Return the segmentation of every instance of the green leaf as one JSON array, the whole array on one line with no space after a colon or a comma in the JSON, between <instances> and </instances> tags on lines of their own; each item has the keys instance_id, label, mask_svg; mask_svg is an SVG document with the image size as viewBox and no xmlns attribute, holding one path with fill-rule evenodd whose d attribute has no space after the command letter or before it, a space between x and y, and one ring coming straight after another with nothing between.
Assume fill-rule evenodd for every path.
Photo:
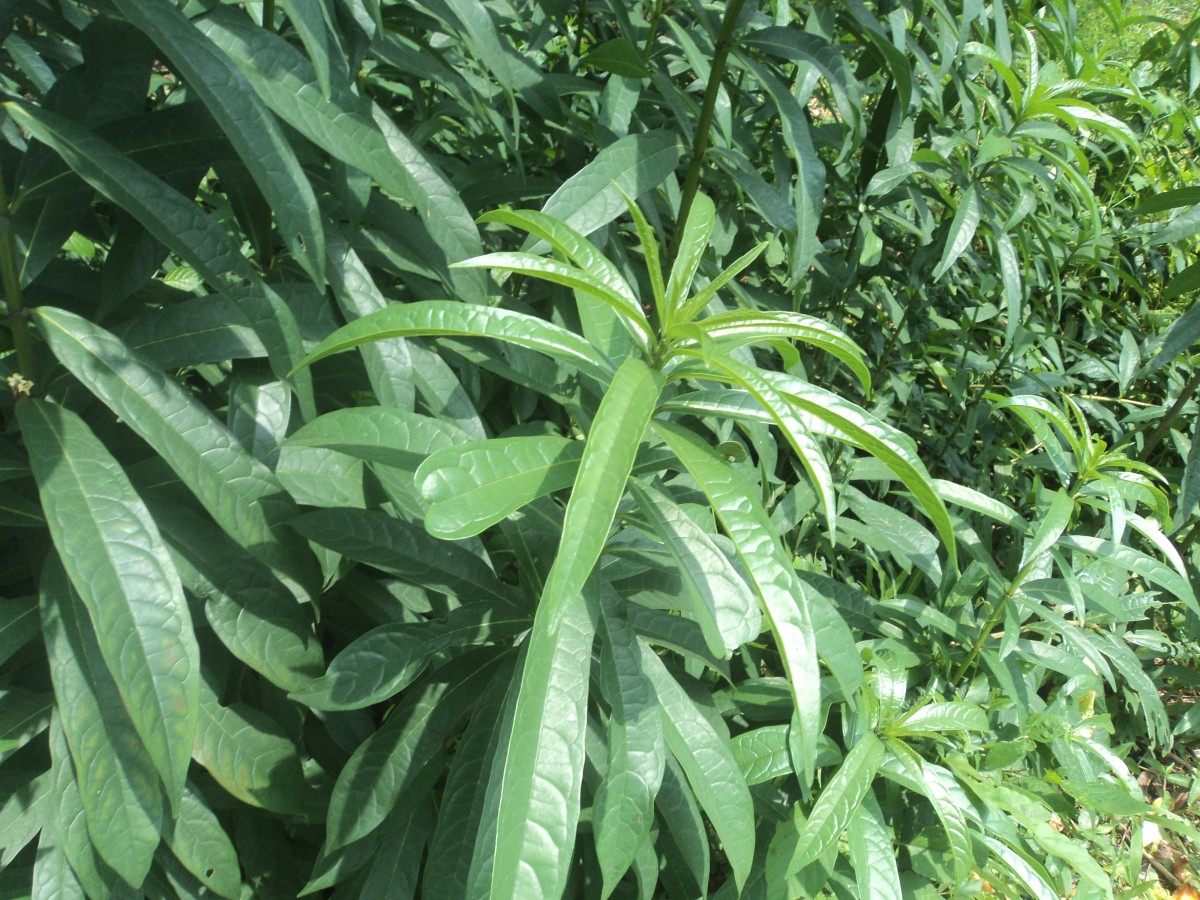
<instances>
[{"instance_id":1,"label":"green leaf","mask_svg":"<svg viewBox=\"0 0 1200 900\"><path fill-rule=\"evenodd\" d=\"M487 563L464 546L432 538L419 526L395 518L381 511L338 508L307 513L293 519L292 526L305 537L346 557L392 573L411 583L454 594L464 601L483 600L511 604L511 593L497 577Z\"/></svg>"},{"instance_id":2,"label":"green leaf","mask_svg":"<svg viewBox=\"0 0 1200 900\"><path fill-rule=\"evenodd\" d=\"M900 432L848 401L815 385L779 373L763 371L763 376L771 381L803 411L830 426L838 438L864 450L884 463L914 495L927 515L933 522L949 556L953 568L957 569L957 551L953 525L933 481L917 453L915 442Z\"/></svg>"},{"instance_id":3,"label":"green leaf","mask_svg":"<svg viewBox=\"0 0 1200 900\"><path fill-rule=\"evenodd\" d=\"M655 411L664 382L663 376L635 357L622 363L600 405L586 439L577 477L566 510L559 546L539 602L538 615L549 615L553 634L558 616L558 609L578 595L597 562L606 542L637 453L638 446Z\"/></svg>"},{"instance_id":4,"label":"green leaf","mask_svg":"<svg viewBox=\"0 0 1200 900\"><path fill-rule=\"evenodd\" d=\"M38 632L37 598L33 596L10 598L0 597L0 664L4 663L15 653L28 643Z\"/></svg>"},{"instance_id":5,"label":"green leaf","mask_svg":"<svg viewBox=\"0 0 1200 900\"><path fill-rule=\"evenodd\" d=\"M666 288L665 305L668 317L663 323L664 328L668 328L675 319L675 314L684 308L693 281L708 246L716 222L715 207L711 199L702 193L697 193L688 217L683 225L683 234L679 241L678 248Z\"/></svg>"},{"instance_id":6,"label":"green leaf","mask_svg":"<svg viewBox=\"0 0 1200 900\"><path fill-rule=\"evenodd\" d=\"M498 749L494 773L499 782L497 809L493 815L496 831L484 850L494 849L487 897L556 897L562 895L574 855L584 761L584 735L587 718L588 683L597 601L593 588L586 591L552 596L554 607L544 600L538 608L520 676L513 722L506 744Z\"/></svg>"},{"instance_id":7,"label":"green leaf","mask_svg":"<svg viewBox=\"0 0 1200 900\"><path fill-rule=\"evenodd\" d=\"M1138 378L1144 378L1175 359L1182 353L1189 350L1200 338L1200 302L1193 302L1168 328L1162 337L1158 353L1154 355L1138 374ZM1174 278L1168 287L1174 286L1182 276L1197 268L1195 263L1189 269Z\"/></svg>"},{"instance_id":8,"label":"green leaf","mask_svg":"<svg viewBox=\"0 0 1200 900\"><path fill-rule=\"evenodd\" d=\"M305 685L324 669L324 657L315 631L311 607L298 603L290 591L265 567L207 519L179 505L168 503L148 494L151 509L166 539L175 567L186 590L204 601L204 614L216 635L235 657L285 691Z\"/></svg>"},{"instance_id":9,"label":"green leaf","mask_svg":"<svg viewBox=\"0 0 1200 900\"><path fill-rule=\"evenodd\" d=\"M760 598L785 668L802 729L800 738L805 751L805 771L801 773L802 784L811 782L815 764L815 743L821 720L818 658L808 590L799 580L754 490L707 444L694 434L673 423L657 420L654 428L684 465L708 498L750 577Z\"/></svg>"},{"instance_id":10,"label":"green leaf","mask_svg":"<svg viewBox=\"0 0 1200 900\"><path fill-rule=\"evenodd\" d=\"M0 692L0 763L47 729L54 704L53 695L49 693L29 691L18 688L11 688Z\"/></svg>"},{"instance_id":11,"label":"green leaf","mask_svg":"<svg viewBox=\"0 0 1200 900\"><path fill-rule=\"evenodd\" d=\"M871 786L885 753L884 744L870 731L856 742L837 771L824 787L810 814L788 868L789 874L798 872L810 863L822 857L837 841L859 808Z\"/></svg>"},{"instance_id":12,"label":"green leaf","mask_svg":"<svg viewBox=\"0 0 1200 900\"><path fill-rule=\"evenodd\" d=\"M485 818L483 811L489 789L494 783L492 762L497 758L499 744L504 732L506 709L511 723L512 704L507 699L515 694L510 681L512 666L506 666L485 689L454 755L442 794L434 835L431 841L422 881L423 894L432 897L466 897L474 852L487 843L485 833L495 820ZM495 835L493 831L490 836L494 850Z\"/></svg>"},{"instance_id":13,"label":"green leaf","mask_svg":"<svg viewBox=\"0 0 1200 900\"><path fill-rule=\"evenodd\" d=\"M507 641L529 628L530 618L503 607L498 610L479 604L469 604L451 611L444 621L418 624L387 624L374 629L353 641L333 659L326 674L291 694L291 699L319 710L351 710L378 703L401 691L419 675L434 656L449 648Z\"/></svg>"},{"instance_id":14,"label":"green leaf","mask_svg":"<svg viewBox=\"0 0 1200 900\"><path fill-rule=\"evenodd\" d=\"M872 791L868 790L847 824L846 833L851 867L854 873L860 897L876 900L901 900L903 894L891 829L887 825L883 813Z\"/></svg>"},{"instance_id":15,"label":"green leaf","mask_svg":"<svg viewBox=\"0 0 1200 900\"><path fill-rule=\"evenodd\" d=\"M0 785L5 789L0 795L6 798L0 803L0 865L6 868L38 834L53 811L48 808L48 800L52 795L51 771L37 773L27 770L16 769L7 773L0 769Z\"/></svg>"},{"instance_id":16,"label":"green leaf","mask_svg":"<svg viewBox=\"0 0 1200 900\"><path fill-rule=\"evenodd\" d=\"M624 38L617 37L601 43L590 50L581 60L581 64L627 78L643 78L649 75L639 52Z\"/></svg>"},{"instance_id":17,"label":"green leaf","mask_svg":"<svg viewBox=\"0 0 1200 900\"><path fill-rule=\"evenodd\" d=\"M472 708L506 656L486 648L470 652L449 663L404 697L377 732L359 745L339 775L330 800L327 821L326 849L337 849L370 833L382 823L403 796L406 802L416 802L441 776L445 768L445 742L462 717Z\"/></svg>"},{"instance_id":18,"label":"green leaf","mask_svg":"<svg viewBox=\"0 0 1200 900\"><path fill-rule=\"evenodd\" d=\"M799 416L788 400L758 367L743 364L729 356L722 355L711 360L710 366L728 375L731 380L748 391L768 413L775 424L784 435L804 467L820 500L825 516L827 533L830 540L836 539L836 501L828 462L804 419Z\"/></svg>"},{"instance_id":19,"label":"green leaf","mask_svg":"<svg viewBox=\"0 0 1200 900\"><path fill-rule=\"evenodd\" d=\"M871 389L871 377L860 348L845 333L820 319L799 313L779 312L754 312L738 310L711 316L699 323L705 334L718 343L723 351L749 344L785 339L797 340L825 350L847 365L858 379L866 393Z\"/></svg>"},{"instance_id":20,"label":"green leaf","mask_svg":"<svg viewBox=\"0 0 1200 900\"><path fill-rule=\"evenodd\" d=\"M635 200L664 181L675 169L683 153L678 134L674 130L662 129L628 135L603 148L593 160L565 181L543 205L541 212L558 219L584 235L590 234L617 218L626 208L624 195ZM537 245L524 247L528 252L538 252Z\"/></svg>"},{"instance_id":21,"label":"green leaf","mask_svg":"<svg viewBox=\"0 0 1200 900\"><path fill-rule=\"evenodd\" d=\"M982 204L977 183L972 180L960 199L946 237L943 253L931 276L936 281L959 259L969 246L975 234L982 215Z\"/></svg>"},{"instance_id":22,"label":"green leaf","mask_svg":"<svg viewBox=\"0 0 1200 900\"><path fill-rule=\"evenodd\" d=\"M642 666L653 685L662 713L664 733L667 745L685 773L688 783L713 825L740 888L749 876L755 848L754 810L749 790L729 747L729 737L718 732L662 663L661 659L646 646L642 644Z\"/></svg>"},{"instance_id":23,"label":"green leaf","mask_svg":"<svg viewBox=\"0 0 1200 900\"><path fill-rule=\"evenodd\" d=\"M794 773L789 751L788 724L766 726L748 731L733 737L730 743L730 749L748 786L752 786Z\"/></svg>"},{"instance_id":24,"label":"green leaf","mask_svg":"<svg viewBox=\"0 0 1200 900\"><path fill-rule=\"evenodd\" d=\"M203 102L248 169L274 214L283 240L318 287L324 288L325 243L323 227L316 197L282 128L256 95L242 74L169 0L112 0L113 5L127 20L145 33L171 61L171 67L185 79L189 92Z\"/></svg>"},{"instance_id":25,"label":"green leaf","mask_svg":"<svg viewBox=\"0 0 1200 900\"><path fill-rule=\"evenodd\" d=\"M1030 569L1037 565L1043 555L1056 543L1068 526L1075 507L1075 500L1064 490L1059 490L1054 495L1049 508L1042 517L1035 534L1024 544L1020 565L1021 570Z\"/></svg>"},{"instance_id":26,"label":"green leaf","mask_svg":"<svg viewBox=\"0 0 1200 900\"><path fill-rule=\"evenodd\" d=\"M185 787L177 815L164 831L164 840L178 860L203 884L218 895L235 900L241 896L241 875L237 854L229 837L206 801L190 785Z\"/></svg>"},{"instance_id":27,"label":"green leaf","mask_svg":"<svg viewBox=\"0 0 1200 900\"><path fill-rule=\"evenodd\" d=\"M361 890L364 897L386 897L390 900L408 900L416 895L426 843L438 817L430 800L414 804L408 814L394 817L396 821L383 829L384 833L374 860L367 871Z\"/></svg>"},{"instance_id":28,"label":"green leaf","mask_svg":"<svg viewBox=\"0 0 1200 900\"><path fill-rule=\"evenodd\" d=\"M200 692L201 721L194 750L194 758L222 788L246 804L287 815L311 818L317 798L315 792L305 781L302 759L294 743L285 734L280 725L265 713L242 703L220 704L210 685L202 680Z\"/></svg>"},{"instance_id":29,"label":"green leaf","mask_svg":"<svg viewBox=\"0 0 1200 900\"><path fill-rule=\"evenodd\" d=\"M453 267L487 268L513 272L563 285L587 294L613 308L619 315L620 321L643 352L649 351L654 339L654 335L639 304L602 278L582 269L557 260L521 252L494 252L455 263Z\"/></svg>"},{"instance_id":30,"label":"green leaf","mask_svg":"<svg viewBox=\"0 0 1200 900\"><path fill-rule=\"evenodd\" d=\"M80 797L92 845L108 865L130 885L140 886L149 870L159 841L166 807L156 771L156 765L140 739L105 663L82 600L71 586L59 560L51 556L42 574L40 601L44 636L58 708L78 781Z\"/></svg>"},{"instance_id":31,"label":"green leaf","mask_svg":"<svg viewBox=\"0 0 1200 900\"><path fill-rule=\"evenodd\" d=\"M364 460L413 471L433 452L458 446L467 439L466 434L445 420L392 408L379 406L342 409L324 414L291 434L285 441L285 445L327 448Z\"/></svg>"},{"instance_id":32,"label":"green leaf","mask_svg":"<svg viewBox=\"0 0 1200 900\"><path fill-rule=\"evenodd\" d=\"M593 826L597 855L603 875L603 896L608 896L632 864L650 832L654 816L654 802L661 784L666 760L666 750L661 719L653 687L642 668L640 643L625 613L623 601L607 584L601 587L600 689L610 708L607 730L607 772L593 798Z\"/></svg>"},{"instance_id":33,"label":"green leaf","mask_svg":"<svg viewBox=\"0 0 1200 900\"><path fill-rule=\"evenodd\" d=\"M502 209L487 213L479 218L478 222L498 222L519 228L547 243L556 251L572 261L584 272L610 292L624 301L623 308L628 311L640 310L640 304L634 291L616 267L591 243L581 234L555 217L531 210L506 210Z\"/></svg>"},{"instance_id":34,"label":"green leaf","mask_svg":"<svg viewBox=\"0 0 1200 900\"><path fill-rule=\"evenodd\" d=\"M677 505L666 495L650 486L632 484L631 489L643 514L672 557L681 576L688 602L682 609L702 626L710 651L717 656L724 656L757 637L761 630L761 617L754 595L708 533L704 531Z\"/></svg>"},{"instance_id":35,"label":"green leaf","mask_svg":"<svg viewBox=\"0 0 1200 900\"><path fill-rule=\"evenodd\" d=\"M1193 206L1200 203L1200 188L1194 187L1187 187L1163 191L1153 195L1144 200L1132 211L1132 215L1143 216L1187 206Z\"/></svg>"},{"instance_id":36,"label":"green leaf","mask_svg":"<svg viewBox=\"0 0 1200 900\"><path fill-rule=\"evenodd\" d=\"M958 701L953 702L932 702L916 708L899 718L888 732L893 735L910 734L923 734L934 735L949 731L954 732L985 732L990 729L986 713L979 707L974 704Z\"/></svg>"},{"instance_id":37,"label":"green leaf","mask_svg":"<svg viewBox=\"0 0 1200 900\"><path fill-rule=\"evenodd\" d=\"M199 652L179 578L153 519L118 464L80 418L68 410L42 401L28 400L18 404L17 413L52 536L65 569L94 626L99 648L136 730L165 785L168 799L173 809L181 796L197 725Z\"/></svg>"},{"instance_id":38,"label":"green leaf","mask_svg":"<svg viewBox=\"0 0 1200 900\"><path fill-rule=\"evenodd\" d=\"M52 785L47 801L47 819L42 832L53 831L76 877L90 897L110 897L116 900L139 900L139 895L99 857L88 832L85 814L69 746L62 725L61 717L56 712L51 721L49 735Z\"/></svg>"},{"instance_id":39,"label":"green leaf","mask_svg":"<svg viewBox=\"0 0 1200 900\"><path fill-rule=\"evenodd\" d=\"M475 535L541 496L569 487L574 483L584 452L584 442L551 435L544 435L473 442L440 450L428 457L418 470L415 480L430 506L425 518L425 527L432 535L445 539L458 539Z\"/></svg>"},{"instance_id":40,"label":"green leaf","mask_svg":"<svg viewBox=\"0 0 1200 900\"><path fill-rule=\"evenodd\" d=\"M106 331L71 313L39 306L37 313L44 338L61 362L106 405L163 458L226 533L268 566L303 598L312 597L318 575L309 549L283 528L296 510L269 470L250 455L186 388L138 358Z\"/></svg>"},{"instance_id":41,"label":"green leaf","mask_svg":"<svg viewBox=\"0 0 1200 900\"><path fill-rule=\"evenodd\" d=\"M326 357L366 343L398 337L439 336L494 338L538 351L567 364L604 385L612 378L610 366L595 347L574 333L535 317L499 308L471 306L452 301L422 301L413 303L393 305L363 317L339 329L320 343L299 365L306 366Z\"/></svg>"}]
</instances>

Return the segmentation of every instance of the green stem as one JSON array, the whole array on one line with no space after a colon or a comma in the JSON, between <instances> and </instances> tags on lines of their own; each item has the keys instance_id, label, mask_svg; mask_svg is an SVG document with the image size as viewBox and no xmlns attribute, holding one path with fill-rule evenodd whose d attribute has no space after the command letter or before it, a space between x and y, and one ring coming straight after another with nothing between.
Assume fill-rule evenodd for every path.
<instances>
[{"instance_id":1,"label":"green stem","mask_svg":"<svg viewBox=\"0 0 1200 900\"><path fill-rule=\"evenodd\" d=\"M1147 463L1151 454L1158 444L1167 434L1181 413L1188 401L1193 399L1200 388L1200 368L1198 368L1181 391L1175 402L1159 421L1157 426L1147 439L1141 454L1141 460Z\"/></svg>"},{"instance_id":2,"label":"green stem","mask_svg":"<svg viewBox=\"0 0 1200 900\"><path fill-rule=\"evenodd\" d=\"M707 147L716 104L729 53L733 47L732 36L744 0L729 0L710 68L710 73L695 133L691 158L682 189L680 207L676 225L667 254L668 267L675 257L699 186L700 175Z\"/></svg>"},{"instance_id":3,"label":"green stem","mask_svg":"<svg viewBox=\"0 0 1200 900\"><path fill-rule=\"evenodd\" d=\"M17 253L12 231L11 214L1 171L0 173L0 214L8 220L3 223L3 235L0 239L0 279L5 297L6 311L12 334L19 372L25 379L36 383L36 366L32 340L27 319L27 311L22 304L22 293L18 274Z\"/></svg>"},{"instance_id":4,"label":"green stem","mask_svg":"<svg viewBox=\"0 0 1200 900\"><path fill-rule=\"evenodd\" d=\"M263 14L262 27L269 31L274 31L275 15L275 10L276 4L275 0L264 0L263 7Z\"/></svg>"},{"instance_id":5,"label":"green stem","mask_svg":"<svg viewBox=\"0 0 1200 900\"><path fill-rule=\"evenodd\" d=\"M654 8L649 18L649 29L646 40L644 44L641 56L643 64L648 63L655 41L660 21L665 11L666 4L666 0L657 0Z\"/></svg>"}]
</instances>

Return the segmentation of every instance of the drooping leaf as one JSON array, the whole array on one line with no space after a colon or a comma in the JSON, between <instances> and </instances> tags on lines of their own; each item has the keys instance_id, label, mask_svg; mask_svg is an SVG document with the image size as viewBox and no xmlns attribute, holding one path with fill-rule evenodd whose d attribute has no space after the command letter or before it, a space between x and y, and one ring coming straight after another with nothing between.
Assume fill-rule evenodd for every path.
<instances>
[{"instance_id":1,"label":"drooping leaf","mask_svg":"<svg viewBox=\"0 0 1200 900\"><path fill-rule=\"evenodd\" d=\"M600 690L611 707L607 731L607 771L594 797L593 814L596 851L603 875L605 896L611 892L634 861L653 825L654 805L667 759L662 726L653 687L643 671L638 638L625 615L619 596L607 585L601 587L600 632L602 636Z\"/></svg>"},{"instance_id":2,"label":"drooping leaf","mask_svg":"<svg viewBox=\"0 0 1200 900\"><path fill-rule=\"evenodd\" d=\"M154 762L133 726L113 678L109 673L81 598L73 589L59 560L51 557L43 573L40 601L43 630L59 712L76 773L88 834L100 857L130 885L141 886L151 866L167 809Z\"/></svg>"},{"instance_id":3,"label":"drooping leaf","mask_svg":"<svg viewBox=\"0 0 1200 900\"><path fill-rule=\"evenodd\" d=\"M91 621L97 645L135 729L166 787L166 795L173 809L181 797L198 721L199 652L180 582L156 525L116 461L80 418L62 407L33 399L20 403L17 411L49 526L66 572Z\"/></svg>"},{"instance_id":4,"label":"drooping leaf","mask_svg":"<svg viewBox=\"0 0 1200 900\"><path fill-rule=\"evenodd\" d=\"M715 450L693 433L674 423L658 420L655 429L681 461L707 496L749 575L758 594L784 664L802 731L799 737L805 752L802 783L810 783L815 767L815 741L819 732L820 712L819 672L816 643L807 587L800 581L755 493Z\"/></svg>"},{"instance_id":5,"label":"drooping leaf","mask_svg":"<svg viewBox=\"0 0 1200 900\"><path fill-rule=\"evenodd\" d=\"M754 595L709 535L666 495L650 486L641 487L635 484L632 490L644 515L675 561L691 604L684 609L701 625L711 651L718 656L731 652L759 635L761 628L761 617Z\"/></svg>"},{"instance_id":6,"label":"drooping leaf","mask_svg":"<svg viewBox=\"0 0 1200 900\"><path fill-rule=\"evenodd\" d=\"M721 842L739 887L744 885L750 873L755 843L753 804L743 776L729 748L727 738L716 731L656 655L643 645L642 650L642 666L653 685L662 713L664 733L667 745L687 776L688 783L708 816Z\"/></svg>"}]
</instances>

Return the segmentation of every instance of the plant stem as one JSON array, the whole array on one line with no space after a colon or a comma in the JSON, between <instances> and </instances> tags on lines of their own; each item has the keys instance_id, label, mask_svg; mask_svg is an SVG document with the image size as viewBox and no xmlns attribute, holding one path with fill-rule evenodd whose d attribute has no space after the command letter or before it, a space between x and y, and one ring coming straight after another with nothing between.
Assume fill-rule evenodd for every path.
<instances>
[{"instance_id":1,"label":"plant stem","mask_svg":"<svg viewBox=\"0 0 1200 900\"><path fill-rule=\"evenodd\" d=\"M1200 387L1200 368L1198 368L1181 391L1176 401L1160 420L1157 426L1147 439L1141 454L1141 460L1148 463L1149 457L1158 444L1166 435L1182 411L1187 402L1195 397L1197 391Z\"/></svg>"},{"instance_id":2,"label":"plant stem","mask_svg":"<svg viewBox=\"0 0 1200 900\"><path fill-rule=\"evenodd\" d=\"M263 7L263 16L262 27L269 31L274 31L275 15L276 0L264 0Z\"/></svg>"},{"instance_id":3,"label":"plant stem","mask_svg":"<svg viewBox=\"0 0 1200 900\"><path fill-rule=\"evenodd\" d=\"M20 374L30 381L36 383L36 366L32 340L27 322L27 310L23 307L21 287L17 269L17 255L12 230L11 214L1 171L0 173L0 214L6 219L3 223L3 235L0 239L0 274L5 300L7 317L9 321Z\"/></svg>"},{"instance_id":4,"label":"plant stem","mask_svg":"<svg viewBox=\"0 0 1200 900\"><path fill-rule=\"evenodd\" d=\"M729 53L732 48L732 34L745 0L729 0L711 64L709 77L693 141L692 155L682 189L680 207L676 225L667 254L668 267L675 257L698 189L701 170L709 141L709 137L716 104Z\"/></svg>"}]
</instances>

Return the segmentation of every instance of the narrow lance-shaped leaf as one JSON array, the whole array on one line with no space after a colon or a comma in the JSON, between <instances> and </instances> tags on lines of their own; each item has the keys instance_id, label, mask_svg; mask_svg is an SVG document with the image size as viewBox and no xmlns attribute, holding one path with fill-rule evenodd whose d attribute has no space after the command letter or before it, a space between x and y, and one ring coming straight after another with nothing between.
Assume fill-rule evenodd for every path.
<instances>
[{"instance_id":1,"label":"narrow lance-shaped leaf","mask_svg":"<svg viewBox=\"0 0 1200 900\"><path fill-rule=\"evenodd\" d=\"M477 220L482 223L497 222L519 228L547 242L595 280L625 300L630 310L639 307L639 302L631 287L615 266L584 236L558 219L541 212L529 210L508 210L502 209L486 213Z\"/></svg>"},{"instance_id":2,"label":"narrow lance-shaped leaf","mask_svg":"<svg viewBox=\"0 0 1200 900\"><path fill-rule=\"evenodd\" d=\"M817 649L806 587L797 578L793 567L755 493L713 448L696 435L676 424L660 420L655 422L655 429L692 475L709 499L757 590L781 655L801 727L800 741L804 750L802 783L811 783L815 769L816 745L821 719Z\"/></svg>"},{"instance_id":3,"label":"narrow lance-shaped leaf","mask_svg":"<svg viewBox=\"0 0 1200 900\"><path fill-rule=\"evenodd\" d=\"M414 303L393 305L358 319L325 338L300 364L306 366L326 357L366 343L397 337L442 336L492 338L536 350L571 366L602 384L607 384L611 377L610 364L594 346L574 333L536 317L500 308L472 306L454 301L421 301Z\"/></svg>"},{"instance_id":4,"label":"narrow lance-shaped leaf","mask_svg":"<svg viewBox=\"0 0 1200 900\"><path fill-rule=\"evenodd\" d=\"M454 268L485 268L509 271L552 282L581 291L610 306L619 313L621 323L641 349L647 350L653 342L653 334L640 305L604 280L586 271L556 259L518 252L495 252L476 257L454 264Z\"/></svg>"},{"instance_id":5,"label":"narrow lance-shaped leaf","mask_svg":"<svg viewBox=\"0 0 1200 900\"><path fill-rule=\"evenodd\" d=\"M661 324L664 329L669 328L674 320L676 312L682 309L687 298L691 285L708 245L716 221L715 207L711 199L702 193L697 193L687 219L684 224L684 231L678 245L678 249L667 283L665 297L665 306L668 318Z\"/></svg>"},{"instance_id":6,"label":"narrow lance-shaped leaf","mask_svg":"<svg viewBox=\"0 0 1200 900\"><path fill-rule=\"evenodd\" d=\"M17 412L51 533L65 568L90 617L101 652L131 720L164 782L173 808L181 796L197 724L198 706L199 651L181 584L156 525L117 462L76 414L43 401L27 400L18 405Z\"/></svg>"},{"instance_id":7,"label":"narrow lance-shaped leaf","mask_svg":"<svg viewBox=\"0 0 1200 900\"><path fill-rule=\"evenodd\" d=\"M203 102L248 169L273 212L285 244L319 288L325 287L324 265L325 261L324 233L316 196L283 130L234 65L168 0L111 0L126 20L143 31L169 58L171 67L182 75L189 91Z\"/></svg>"},{"instance_id":8,"label":"narrow lance-shaped leaf","mask_svg":"<svg viewBox=\"0 0 1200 900\"><path fill-rule=\"evenodd\" d=\"M497 609L487 604L467 604L451 611L444 621L408 624L386 624L372 630L352 642L333 659L326 674L290 695L292 699L317 710L346 710L360 708L382 701L402 690L422 672L432 657L450 648L503 642L528 629L530 617L507 607Z\"/></svg>"},{"instance_id":9,"label":"narrow lance-shaped leaf","mask_svg":"<svg viewBox=\"0 0 1200 900\"><path fill-rule=\"evenodd\" d=\"M961 197L946 237L945 247L941 259L932 274L934 280L940 278L969 247L980 221L982 212L982 201L979 195L979 189L976 182L972 181Z\"/></svg>"},{"instance_id":10,"label":"narrow lance-shaped leaf","mask_svg":"<svg viewBox=\"0 0 1200 900\"><path fill-rule=\"evenodd\" d=\"M950 558L952 567L957 568L957 548L952 522L932 479L917 453L915 443L903 433L879 420L856 405L829 391L783 373L764 371L763 375L803 411L826 425L831 435L866 451L884 463L914 495L927 515L933 522Z\"/></svg>"},{"instance_id":11,"label":"narrow lance-shaped leaf","mask_svg":"<svg viewBox=\"0 0 1200 900\"><path fill-rule=\"evenodd\" d=\"M605 897L611 892L637 856L654 822L654 801L662 780L666 757L661 717L652 685L643 670L639 640L625 614L623 601L609 585L601 586L601 690L611 709L607 727L608 769L594 797L593 824L597 854L603 875Z\"/></svg>"},{"instance_id":12,"label":"narrow lance-shaped leaf","mask_svg":"<svg viewBox=\"0 0 1200 900\"><path fill-rule=\"evenodd\" d=\"M731 357L722 355L711 360L710 365L744 388L756 398L783 433L807 472L824 510L828 540L836 540L836 500L834 495L832 473L820 447L805 421L797 414L788 401L764 375L758 368L740 363Z\"/></svg>"},{"instance_id":13,"label":"narrow lance-shaped leaf","mask_svg":"<svg viewBox=\"0 0 1200 900\"><path fill-rule=\"evenodd\" d=\"M192 786L185 787L178 814L164 832L164 839L174 855L198 880L219 896L236 900L240 897L242 882L238 859L233 843L207 802Z\"/></svg>"},{"instance_id":14,"label":"narrow lance-shaped leaf","mask_svg":"<svg viewBox=\"0 0 1200 900\"><path fill-rule=\"evenodd\" d=\"M39 306L37 313L43 336L59 361L162 457L227 534L271 568L301 597L311 596L318 579L314 560L306 545L282 527L297 511L268 468L251 456L187 389L138 357L106 331L69 312Z\"/></svg>"},{"instance_id":15,"label":"narrow lance-shaped leaf","mask_svg":"<svg viewBox=\"0 0 1200 900\"><path fill-rule=\"evenodd\" d=\"M865 391L870 392L871 378L861 349L842 331L818 318L798 313L769 311L764 312L737 310L709 317L698 323L705 333L725 350L748 344L783 339L801 341L824 350L834 356L849 367Z\"/></svg>"},{"instance_id":16,"label":"narrow lance-shaped leaf","mask_svg":"<svg viewBox=\"0 0 1200 900\"><path fill-rule=\"evenodd\" d=\"M92 845L108 865L130 885L141 885L149 870L159 841L166 806L155 770L155 766L126 713L122 699L106 667L81 598L73 590L58 558L50 557L42 574L40 598L44 640L63 729L74 765L80 797Z\"/></svg>"},{"instance_id":17,"label":"narrow lance-shaped leaf","mask_svg":"<svg viewBox=\"0 0 1200 900\"><path fill-rule=\"evenodd\" d=\"M870 788L884 755L884 745L873 733L867 732L849 752L838 771L825 786L812 810L788 868L789 872L797 872L814 860L819 859L839 838Z\"/></svg>"},{"instance_id":18,"label":"narrow lance-shaped leaf","mask_svg":"<svg viewBox=\"0 0 1200 900\"><path fill-rule=\"evenodd\" d=\"M557 619L556 609L579 593L599 558L611 527L640 443L656 407L663 385L663 375L636 358L629 358L621 365L601 403L587 437L577 477L566 509L560 542L540 600L539 615L545 607L553 625Z\"/></svg>"},{"instance_id":19,"label":"narrow lance-shaped leaf","mask_svg":"<svg viewBox=\"0 0 1200 900\"><path fill-rule=\"evenodd\" d=\"M590 234L613 220L626 209L622 194L635 199L656 187L675 170L683 152L677 132L671 128L630 134L603 148L593 160L565 181L544 204L541 211L559 219L582 234ZM527 247L528 251L537 252L537 246Z\"/></svg>"},{"instance_id":20,"label":"narrow lance-shaped leaf","mask_svg":"<svg viewBox=\"0 0 1200 900\"><path fill-rule=\"evenodd\" d=\"M491 864L489 897L558 897L563 893L574 852L575 836L579 817L591 651L595 632L595 588L565 596L553 608L544 601L537 612L520 678L512 727L506 746L502 747L494 771L500 778L493 859Z\"/></svg>"},{"instance_id":21,"label":"narrow lance-shaped leaf","mask_svg":"<svg viewBox=\"0 0 1200 900\"><path fill-rule=\"evenodd\" d=\"M739 890L749 877L754 854L755 839L753 802L743 776L729 748L727 735L719 734L664 665L661 659L647 645L641 644L642 665L652 683L661 708L665 738L672 754L686 774L688 783L712 823L731 866Z\"/></svg>"},{"instance_id":22,"label":"narrow lance-shaped leaf","mask_svg":"<svg viewBox=\"0 0 1200 900\"><path fill-rule=\"evenodd\" d=\"M445 770L445 742L457 724L479 699L485 687L504 662L506 654L487 647L459 656L406 694L380 729L358 747L340 774L331 796L327 817L327 849L337 849L370 833L382 823L402 797L413 803L432 787Z\"/></svg>"},{"instance_id":23,"label":"narrow lance-shaped leaf","mask_svg":"<svg viewBox=\"0 0 1200 900\"><path fill-rule=\"evenodd\" d=\"M690 602L690 617L698 621L704 632L709 648L715 655L723 657L758 636L761 630L761 617L755 596L709 535L666 495L650 486L642 487L633 482L631 489L652 528L674 559Z\"/></svg>"}]
</instances>

